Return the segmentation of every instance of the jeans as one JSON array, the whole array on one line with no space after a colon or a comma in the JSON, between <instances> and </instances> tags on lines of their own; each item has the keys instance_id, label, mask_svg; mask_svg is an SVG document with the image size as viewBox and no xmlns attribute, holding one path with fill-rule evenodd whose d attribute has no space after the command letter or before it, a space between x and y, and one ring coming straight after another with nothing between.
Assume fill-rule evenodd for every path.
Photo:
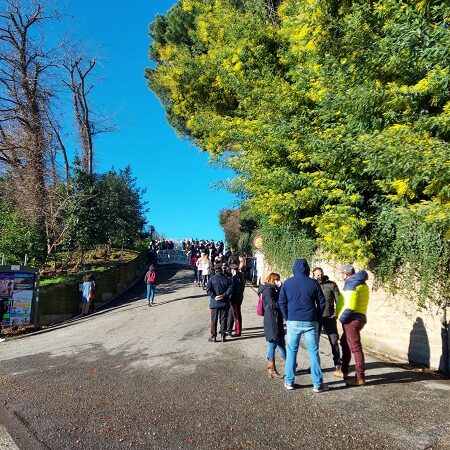
<instances>
[{"instance_id":1,"label":"jeans","mask_svg":"<svg viewBox=\"0 0 450 450\"><path fill-rule=\"evenodd\" d=\"M147 301L152 302L153 302L155 293L155 288L154 284L150 284L152 283L148 284L147 285Z\"/></svg>"},{"instance_id":2,"label":"jeans","mask_svg":"<svg viewBox=\"0 0 450 450\"><path fill-rule=\"evenodd\" d=\"M342 372L347 376L349 369L349 365L351 358L351 354L353 354L355 361L355 371L357 380L364 380L365 376L365 360L360 338L360 332L364 327L366 322L359 320L351 320L349 323L343 324L343 333L341 337L342 355Z\"/></svg>"},{"instance_id":3,"label":"jeans","mask_svg":"<svg viewBox=\"0 0 450 450\"><path fill-rule=\"evenodd\" d=\"M285 382L290 385L294 384L295 378L295 370L298 350L300 343L301 336L304 335L307 349L309 357L311 378L313 383L313 387L318 388L322 386L323 382L323 376L321 368L318 347L318 322L308 321L287 321L287 350L285 370Z\"/></svg>"},{"instance_id":4,"label":"jeans","mask_svg":"<svg viewBox=\"0 0 450 450\"><path fill-rule=\"evenodd\" d=\"M194 265L192 266L194 273L194 282L198 283L198 269L196 265Z\"/></svg>"},{"instance_id":5,"label":"jeans","mask_svg":"<svg viewBox=\"0 0 450 450\"><path fill-rule=\"evenodd\" d=\"M282 359L286 360L286 345L285 341L284 336L282 337L278 337L278 339L274 339L269 341L267 341L268 348L267 349L267 360L274 360L275 358L275 349L278 348L278 351Z\"/></svg>"}]
</instances>

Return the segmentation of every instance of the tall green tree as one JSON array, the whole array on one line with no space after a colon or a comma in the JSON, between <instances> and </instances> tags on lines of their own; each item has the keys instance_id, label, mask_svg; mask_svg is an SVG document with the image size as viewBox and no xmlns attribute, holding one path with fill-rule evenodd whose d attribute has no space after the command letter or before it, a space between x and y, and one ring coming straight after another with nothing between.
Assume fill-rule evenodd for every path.
<instances>
[{"instance_id":1,"label":"tall green tree","mask_svg":"<svg viewBox=\"0 0 450 450\"><path fill-rule=\"evenodd\" d=\"M397 287L413 285L418 298L439 300L448 295L448 277L441 276L449 263L450 213L450 149L449 145L450 77L450 5L445 0L345 0L284 0L269 7L268 2L223 0L182 0L165 16L160 17L151 28L151 55L157 65L145 73L150 87L160 97L172 125L218 161L234 169L238 176L230 188L242 196L243 204L270 226L313 237L326 256L371 265L382 280L402 280ZM185 38L175 37L166 31L180 22L185 28ZM425 240L432 232L438 251L430 252ZM436 276L428 277L430 264Z\"/></svg>"}]
</instances>

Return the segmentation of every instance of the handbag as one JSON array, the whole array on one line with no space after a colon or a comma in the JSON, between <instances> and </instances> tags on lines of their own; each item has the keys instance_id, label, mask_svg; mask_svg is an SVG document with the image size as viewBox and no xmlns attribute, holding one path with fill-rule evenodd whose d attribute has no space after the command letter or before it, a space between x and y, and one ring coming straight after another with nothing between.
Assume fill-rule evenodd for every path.
<instances>
[{"instance_id":1,"label":"handbag","mask_svg":"<svg viewBox=\"0 0 450 450\"><path fill-rule=\"evenodd\" d=\"M258 300L257 307L256 311L259 316L264 316L264 312L263 301L262 293L261 292L258 296Z\"/></svg>"}]
</instances>

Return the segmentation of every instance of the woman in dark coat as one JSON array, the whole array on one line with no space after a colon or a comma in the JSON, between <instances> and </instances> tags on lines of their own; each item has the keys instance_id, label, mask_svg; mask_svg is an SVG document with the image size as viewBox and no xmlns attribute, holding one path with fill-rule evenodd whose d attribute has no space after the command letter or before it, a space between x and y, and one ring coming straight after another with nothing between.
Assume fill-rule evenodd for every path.
<instances>
[{"instance_id":1,"label":"woman in dark coat","mask_svg":"<svg viewBox=\"0 0 450 450\"><path fill-rule=\"evenodd\" d=\"M260 286L258 293L262 295L264 312L264 331L266 340L268 344L267 356L268 366L268 378L282 378L283 376L277 371L275 363L275 349L277 348L282 359L286 360L286 352L285 335L281 311L278 305L279 289L281 285L280 279L280 275L276 273L270 273L266 279L264 285Z\"/></svg>"}]
</instances>

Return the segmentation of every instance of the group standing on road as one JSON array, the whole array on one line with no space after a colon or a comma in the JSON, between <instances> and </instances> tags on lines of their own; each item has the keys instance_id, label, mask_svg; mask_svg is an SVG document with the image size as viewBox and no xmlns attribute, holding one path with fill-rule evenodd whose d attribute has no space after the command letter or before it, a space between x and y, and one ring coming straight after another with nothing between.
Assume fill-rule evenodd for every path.
<instances>
[{"instance_id":1,"label":"group standing on road","mask_svg":"<svg viewBox=\"0 0 450 450\"><path fill-rule=\"evenodd\" d=\"M267 344L268 377L284 379L284 387L288 390L294 390L297 367L297 356L302 337L304 337L309 360L309 372L315 394L325 392L330 388L323 381L323 375L319 352L319 340L322 330L326 333L333 357L333 376L345 379L348 386L361 386L365 384L364 355L359 335L367 320L366 315L369 298L369 289L366 283L369 275L363 269L356 273L353 265L342 266L344 285L342 293L335 282L328 278L321 267L316 267L311 271L306 259L297 259L293 266L293 275L282 284L280 275L274 272L270 273L258 290L264 317L264 333ZM186 241L183 246L189 257L194 277L193 282L205 290L209 298L210 320L210 331L209 342L227 341L227 336L240 337L242 332L242 318L241 309L246 281L250 274L246 256L237 254L234 249L224 250L222 242L204 241ZM153 263L145 276L148 306L152 305L154 301L156 278L155 268ZM285 375L277 370L275 359L276 349L285 364ZM355 378L349 378L349 366L352 354L355 360ZM342 324L343 332L339 341L338 321Z\"/></svg>"}]
</instances>

